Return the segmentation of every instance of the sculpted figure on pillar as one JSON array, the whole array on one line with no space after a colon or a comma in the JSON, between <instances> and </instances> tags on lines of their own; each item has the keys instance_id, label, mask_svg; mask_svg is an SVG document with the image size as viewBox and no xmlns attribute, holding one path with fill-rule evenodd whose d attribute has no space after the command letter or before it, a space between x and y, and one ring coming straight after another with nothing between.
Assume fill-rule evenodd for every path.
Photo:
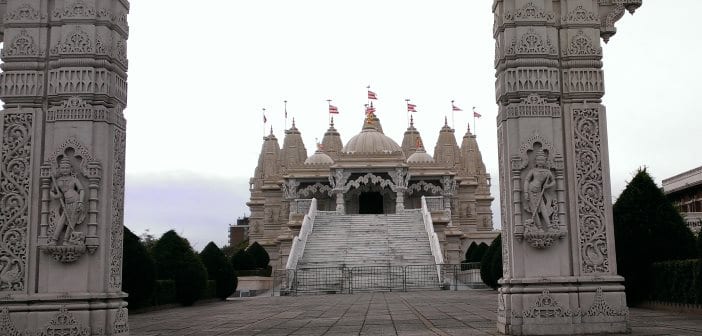
<instances>
[{"instance_id":1,"label":"sculpted figure on pillar","mask_svg":"<svg viewBox=\"0 0 702 336\"><path fill-rule=\"evenodd\" d=\"M57 175L52 177L52 188L50 191L50 197L58 203L54 213L57 217L52 237L50 238L49 245L58 245L62 235L62 245L77 245L82 244L82 233L74 229L84 221L86 213L84 205L85 191L83 185L76 176L70 160L64 157L59 164Z\"/></svg>"},{"instance_id":2,"label":"sculpted figure on pillar","mask_svg":"<svg viewBox=\"0 0 702 336\"><path fill-rule=\"evenodd\" d=\"M557 209L557 205L555 197L555 190L556 182L553 173L547 168L546 161L546 156L543 149L539 148L535 151L534 166L527 174L524 183L524 196L526 200L525 210L532 215L526 221L527 226L535 225L537 227L546 230L552 226L551 218Z\"/></svg>"}]
</instances>

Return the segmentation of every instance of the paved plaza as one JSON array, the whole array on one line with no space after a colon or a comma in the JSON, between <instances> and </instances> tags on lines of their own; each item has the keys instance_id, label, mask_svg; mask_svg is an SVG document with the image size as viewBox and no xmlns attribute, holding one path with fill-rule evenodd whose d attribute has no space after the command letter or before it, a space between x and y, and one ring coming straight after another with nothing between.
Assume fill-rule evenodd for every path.
<instances>
[{"instance_id":1,"label":"paved plaza","mask_svg":"<svg viewBox=\"0 0 702 336\"><path fill-rule=\"evenodd\" d=\"M439 291L378 293L290 297L264 297L240 299L232 301L208 303L189 307L182 307L134 315L130 315L131 335L141 336L230 335L393 335L496 335L496 293L490 290L471 290L467 291ZM681 314L643 309L631 309L632 335L702 335L702 316Z\"/></svg>"}]
</instances>

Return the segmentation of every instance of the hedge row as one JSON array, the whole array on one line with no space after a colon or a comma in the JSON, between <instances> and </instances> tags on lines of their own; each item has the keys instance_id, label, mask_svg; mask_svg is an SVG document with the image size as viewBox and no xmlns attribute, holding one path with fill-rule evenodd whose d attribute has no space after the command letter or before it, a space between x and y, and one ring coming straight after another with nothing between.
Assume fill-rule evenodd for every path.
<instances>
[{"instance_id":1,"label":"hedge row","mask_svg":"<svg viewBox=\"0 0 702 336\"><path fill-rule=\"evenodd\" d=\"M702 264L699 259L691 259L687 260L679 260L653 263L650 269L651 278L650 281L649 299L653 301L687 304L702 304Z\"/></svg>"}]
</instances>

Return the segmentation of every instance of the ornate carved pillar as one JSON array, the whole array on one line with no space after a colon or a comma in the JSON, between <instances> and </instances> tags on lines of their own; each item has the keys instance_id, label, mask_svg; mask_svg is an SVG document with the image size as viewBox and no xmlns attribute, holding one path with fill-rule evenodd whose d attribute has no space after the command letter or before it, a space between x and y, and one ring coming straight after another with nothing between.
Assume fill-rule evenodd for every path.
<instances>
[{"instance_id":1,"label":"ornate carved pillar","mask_svg":"<svg viewBox=\"0 0 702 336\"><path fill-rule=\"evenodd\" d=\"M8 0L3 22L4 38L2 73L0 77L0 96L5 104L0 114L0 207L3 214L0 219L0 330L15 334L59 334L128 335L127 311L122 290L122 257L125 137L125 121L122 113L127 101L127 66L126 43L128 35L127 16L129 5L128 0Z\"/></svg>"},{"instance_id":2,"label":"ornate carved pillar","mask_svg":"<svg viewBox=\"0 0 702 336\"><path fill-rule=\"evenodd\" d=\"M641 5L641 0L495 0L493 6L496 47L496 99L499 106L498 133L502 217L504 274L498 296L498 329L503 333L515 335L581 334L592 333L619 333L628 331L628 315L622 278L617 275L610 200L604 196L610 193L605 114L601 101L604 92L600 36L607 41L615 32L614 24L623 14L625 9L632 11Z\"/></svg>"},{"instance_id":3,"label":"ornate carved pillar","mask_svg":"<svg viewBox=\"0 0 702 336\"><path fill-rule=\"evenodd\" d=\"M330 186L331 184L333 194L335 195L336 205L336 212L339 214L345 214L345 206L344 202L345 186L351 174L347 172L342 169L335 169L337 170L332 170L332 174L329 178Z\"/></svg>"}]
</instances>

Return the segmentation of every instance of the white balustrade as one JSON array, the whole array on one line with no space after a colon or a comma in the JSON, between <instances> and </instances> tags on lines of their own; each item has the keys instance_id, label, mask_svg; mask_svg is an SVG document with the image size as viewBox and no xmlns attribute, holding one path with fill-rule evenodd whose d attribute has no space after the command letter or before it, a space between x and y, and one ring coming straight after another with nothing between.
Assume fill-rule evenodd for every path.
<instances>
[{"instance_id":1,"label":"white balustrade","mask_svg":"<svg viewBox=\"0 0 702 336\"><path fill-rule=\"evenodd\" d=\"M439 283L442 283L442 278L441 265L444 264L444 260L437 234L436 234L434 230L433 223L430 210L427 204L427 199L430 197L425 197L423 196L421 200L422 206L422 215L426 231L429 239L431 251L434 258L439 279ZM443 199L441 196L441 205L443 205ZM433 199L437 199L434 196ZM443 207L440 209L443 210Z\"/></svg>"}]
</instances>

